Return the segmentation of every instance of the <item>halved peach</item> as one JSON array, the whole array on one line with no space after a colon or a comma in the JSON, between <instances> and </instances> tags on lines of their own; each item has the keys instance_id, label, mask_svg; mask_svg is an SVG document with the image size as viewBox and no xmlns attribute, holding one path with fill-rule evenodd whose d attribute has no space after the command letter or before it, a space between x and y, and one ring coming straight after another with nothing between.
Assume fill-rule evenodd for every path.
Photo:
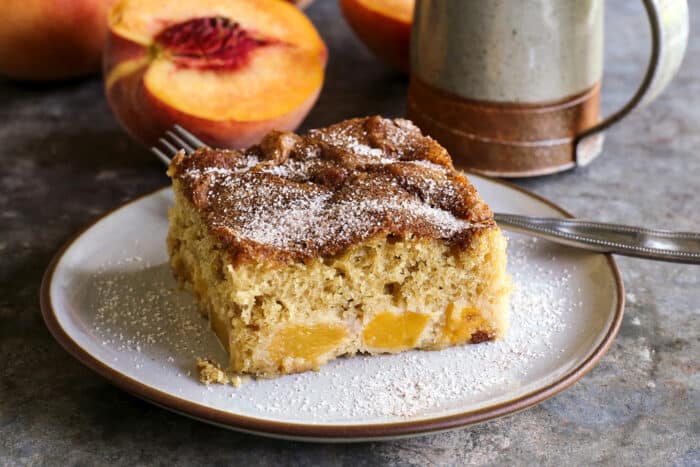
<instances>
[{"instance_id":1,"label":"halved peach","mask_svg":"<svg viewBox=\"0 0 700 467\"><path fill-rule=\"evenodd\" d=\"M415 0L340 0L340 6L344 16L355 33L378 58L387 64L403 72L409 72L409 54L410 40Z\"/></svg>"},{"instance_id":2,"label":"halved peach","mask_svg":"<svg viewBox=\"0 0 700 467\"><path fill-rule=\"evenodd\" d=\"M112 10L109 17L109 32L104 58L106 94L114 112L125 128L142 143L151 144L168 128L177 122L195 133L209 144L221 147L246 147L256 143L272 129L293 130L299 125L315 102L322 87L327 54L325 45L309 19L289 2L277 0L122 0Z\"/></svg>"}]
</instances>

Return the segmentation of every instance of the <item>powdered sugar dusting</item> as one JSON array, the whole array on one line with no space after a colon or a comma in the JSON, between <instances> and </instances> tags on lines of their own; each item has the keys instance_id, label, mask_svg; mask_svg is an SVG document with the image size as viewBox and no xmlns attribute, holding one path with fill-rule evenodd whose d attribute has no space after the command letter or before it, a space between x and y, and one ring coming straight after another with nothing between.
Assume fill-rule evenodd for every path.
<instances>
[{"instance_id":1,"label":"powdered sugar dusting","mask_svg":"<svg viewBox=\"0 0 700 467\"><path fill-rule=\"evenodd\" d=\"M188 359L197 357L197 344L210 333L203 318L192 305L186 292L178 290L167 267L154 267L140 257L128 257L123 260L107 264L98 270L94 280L95 308L92 328L97 334L102 344L118 350L122 354L131 354L132 360L138 368L142 364L144 355L157 349L164 352L164 360L172 362L175 356ZM125 265L131 266L125 271Z\"/></svg>"},{"instance_id":2,"label":"powdered sugar dusting","mask_svg":"<svg viewBox=\"0 0 700 467\"><path fill-rule=\"evenodd\" d=\"M233 175L246 172L257 165L260 161L256 155L252 154L245 154L240 160L236 167L232 168L217 167L193 168L185 171L183 175L184 177L192 179L199 179L203 177L208 177L211 181L218 177L229 178Z\"/></svg>"},{"instance_id":3,"label":"powdered sugar dusting","mask_svg":"<svg viewBox=\"0 0 700 467\"><path fill-rule=\"evenodd\" d=\"M395 159L384 159L384 151L379 148L373 148L360 139L354 128L349 126L344 128L340 127L336 127L333 131L315 130L311 130L309 134L330 145L343 148L349 152L359 156L375 158L377 163L383 159L386 163Z\"/></svg>"},{"instance_id":4,"label":"powdered sugar dusting","mask_svg":"<svg viewBox=\"0 0 700 467\"><path fill-rule=\"evenodd\" d=\"M529 370L546 355L560 352L552 345L552 338L564 330L563 313L573 313L580 305L569 301L557 291L570 286L571 274L540 267L532 272L528 259L536 248L536 242L521 239L510 243L511 270L515 284L511 307L511 327L506 338L501 341L455 347L436 352L414 351L392 356L369 356L353 357L361 371L349 379L343 371L349 360L339 360L321 369L321 373L329 383L323 390L324 394L314 394L311 389L319 374L311 373L290 376L288 381L277 380L270 383L275 389L271 392L284 391L287 396L283 401L261 399L257 394L252 393L248 396L258 409L271 415L282 416L291 412L305 414L310 418L344 419L419 416L443 408L456 407L462 400L484 398L505 387L516 387L527 378Z\"/></svg>"},{"instance_id":5,"label":"powdered sugar dusting","mask_svg":"<svg viewBox=\"0 0 700 467\"><path fill-rule=\"evenodd\" d=\"M276 133L267 136L262 143L243 152L202 150L187 158L176 159L173 179L179 179L183 192L198 209L208 227L216 230L218 239L233 246L237 255L251 244L250 251L280 252L288 258L304 259L335 254L376 234L415 235L457 243L468 241L471 230L494 225L491 214L466 181L452 167L443 149L406 121L368 118L347 121L324 129L310 131L306 137Z\"/></svg>"},{"instance_id":6,"label":"powdered sugar dusting","mask_svg":"<svg viewBox=\"0 0 700 467\"><path fill-rule=\"evenodd\" d=\"M94 277L95 311L91 328L105 348L113 349L115 365L118 358L126 369L145 372L139 377L146 381L155 373L162 372L155 384L166 384L167 389L193 398L207 400L207 404L254 416L294 420L354 423L359 420L402 419L461 409L467 405L489 401L508 390L516 390L531 379L542 361L556 359L561 355L564 323L586 318L580 298L581 289L574 287L574 278L586 276L577 272L575 266L555 267L556 258L544 243L518 237L509 241L509 268L515 284L511 308L511 327L505 340L450 348L440 351L412 351L397 355L344 357L328 364L319 371L281 377L276 379L252 381L236 389L229 386L205 387L199 385L194 369L196 357L209 357L221 362L227 361L207 323L196 310L189 294L176 290L166 263L154 266L138 257L131 258L128 264L111 264Z\"/></svg>"},{"instance_id":7,"label":"powdered sugar dusting","mask_svg":"<svg viewBox=\"0 0 700 467\"><path fill-rule=\"evenodd\" d=\"M229 180L231 194L237 198L236 203L224 201L220 204L235 206L236 211L227 211L224 222L214 217L212 225L232 229L230 233L252 241L290 250L316 243L320 244L331 240L346 241L357 235L357 231L370 232L380 229L386 217L398 219L403 218L406 223L426 222L437 231L440 237L449 238L461 231L477 226L456 217L449 212L429 205L409 196L401 195L386 197L380 200L353 193L345 199L334 198L331 192L320 190L299 190L293 187L276 187L272 189L262 181L252 182L245 178ZM266 205L254 201L262 198L268 199L269 203L279 205L280 209L271 209ZM233 231L232 225L238 226Z\"/></svg>"}]
</instances>

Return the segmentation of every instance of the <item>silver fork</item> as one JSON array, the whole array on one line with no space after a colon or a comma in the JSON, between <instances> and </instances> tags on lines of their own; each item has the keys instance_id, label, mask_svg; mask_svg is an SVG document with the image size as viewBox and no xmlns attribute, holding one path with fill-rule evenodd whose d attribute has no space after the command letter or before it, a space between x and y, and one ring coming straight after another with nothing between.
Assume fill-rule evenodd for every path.
<instances>
[{"instance_id":1,"label":"silver fork","mask_svg":"<svg viewBox=\"0 0 700 467\"><path fill-rule=\"evenodd\" d=\"M587 250L656 260L692 264L700 264L700 232L680 232L590 221L581 219L536 217L502 213L495 213L495 219L500 226L513 231L537 236L554 242ZM169 165L171 159L179 150L184 150L186 155L191 155L197 148L206 147L205 143L181 126L176 125L158 141L160 147L155 146L150 149L164 164Z\"/></svg>"}]
</instances>

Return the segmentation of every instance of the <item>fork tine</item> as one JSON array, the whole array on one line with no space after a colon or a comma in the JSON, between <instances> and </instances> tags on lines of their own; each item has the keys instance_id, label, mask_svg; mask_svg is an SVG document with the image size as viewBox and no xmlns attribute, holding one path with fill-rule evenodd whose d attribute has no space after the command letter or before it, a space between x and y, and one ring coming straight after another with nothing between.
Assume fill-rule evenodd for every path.
<instances>
[{"instance_id":1,"label":"fork tine","mask_svg":"<svg viewBox=\"0 0 700 467\"><path fill-rule=\"evenodd\" d=\"M169 142L166 138L162 137L157 140L166 148L168 149L173 156L178 152L178 148Z\"/></svg>"},{"instance_id":2,"label":"fork tine","mask_svg":"<svg viewBox=\"0 0 700 467\"><path fill-rule=\"evenodd\" d=\"M172 131L167 131L165 136L169 136L179 147L183 148L188 156L196 150L186 142Z\"/></svg>"},{"instance_id":3,"label":"fork tine","mask_svg":"<svg viewBox=\"0 0 700 467\"><path fill-rule=\"evenodd\" d=\"M177 124L174 124L173 128L177 134L196 148L206 147L207 145L201 140L184 128Z\"/></svg>"},{"instance_id":4,"label":"fork tine","mask_svg":"<svg viewBox=\"0 0 700 467\"><path fill-rule=\"evenodd\" d=\"M184 150L187 155L192 154L197 148L206 147L205 143L181 126L176 124L172 129L165 132L164 136L158 139L158 143L161 147L155 146L151 146L151 152L168 167L172 159L179 151Z\"/></svg>"},{"instance_id":5,"label":"fork tine","mask_svg":"<svg viewBox=\"0 0 700 467\"><path fill-rule=\"evenodd\" d=\"M153 146L152 148L151 146L151 152L153 152L166 166L170 166L171 159L159 149L157 147Z\"/></svg>"}]
</instances>

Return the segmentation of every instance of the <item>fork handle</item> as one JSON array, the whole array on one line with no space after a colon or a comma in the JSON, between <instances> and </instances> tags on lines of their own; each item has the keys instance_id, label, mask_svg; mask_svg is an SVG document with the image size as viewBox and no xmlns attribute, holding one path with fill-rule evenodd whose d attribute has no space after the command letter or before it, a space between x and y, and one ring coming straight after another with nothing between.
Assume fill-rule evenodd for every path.
<instances>
[{"instance_id":1,"label":"fork handle","mask_svg":"<svg viewBox=\"0 0 700 467\"><path fill-rule=\"evenodd\" d=\"M692 232L679 232L589 221L578 219L535 217L500 213L496 213L495 218L498 224L508 230L529 234L563 244L593 251L657 260L690 264L700 264L700 233Z\"/></svg>"}]
</instances>

